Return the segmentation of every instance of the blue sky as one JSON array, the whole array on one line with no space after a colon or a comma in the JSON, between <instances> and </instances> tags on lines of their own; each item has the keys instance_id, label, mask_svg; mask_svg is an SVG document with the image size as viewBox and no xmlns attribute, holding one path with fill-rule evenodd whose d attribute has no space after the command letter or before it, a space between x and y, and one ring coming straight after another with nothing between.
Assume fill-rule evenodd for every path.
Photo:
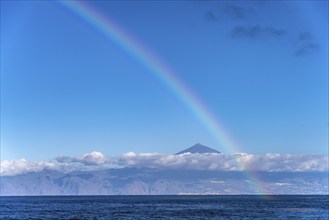
<instances>
[{"instance_id":1,"label":"blue sky","mask_svg":"<svg viewBox=\"0 0 329 220\"><path fill-rule=\"evenodd\" d=\"M264 1L240 2L194 2L101 1L86 3L107 20L113 21L132 38L148 49L174 70L177 75L213 113L243 152L258 153L277 153L328 154L328 1L315 1L270 2ZM74 156L97 150L107 155L119 155L127 151L175 153L198 142L221 151L227 150L217 142L188 106L138 59L123 47L59 2L43 1L1 1L1 160L8 159L27 158L32 160L49 159L58 156Z\"/></svg>"}]
</instances>

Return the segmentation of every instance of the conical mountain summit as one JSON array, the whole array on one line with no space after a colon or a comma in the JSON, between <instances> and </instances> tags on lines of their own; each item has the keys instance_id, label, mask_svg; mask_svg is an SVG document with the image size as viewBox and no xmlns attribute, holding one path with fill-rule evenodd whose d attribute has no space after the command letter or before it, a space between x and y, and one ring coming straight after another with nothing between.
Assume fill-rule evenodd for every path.
<instances>
[{"instance_id":1,"label":"conical mountain summit","mask_svg":"<svg viewBox=\"0 0 329 220\"><path fill-rule=\"evenodd\" d=\"M186 153L200 153L198 154L207 153L220 153L220 152L216 150L209 147L203 145L199 143L196 144L191 147L179 152L173 155L178 155Z\"/></svg>"}]
</instances>

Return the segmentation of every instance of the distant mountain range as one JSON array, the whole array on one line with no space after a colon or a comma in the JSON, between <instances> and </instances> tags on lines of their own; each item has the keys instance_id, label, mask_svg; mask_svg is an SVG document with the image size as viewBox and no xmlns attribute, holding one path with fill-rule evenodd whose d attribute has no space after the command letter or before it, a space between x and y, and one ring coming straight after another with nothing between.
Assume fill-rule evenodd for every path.
<instances>
[{"instance_id":1,"label":"distant mountain range","mask_svg":"<svg viewBox=\"0 0 329 220\"><path fill-rule=\"evenodd\" d=\"M12 176L0 176L0 196L7 196L38 195L152 195L183 194L293 194L328 194L328 172L267 172L261 171L252 173L237 171L194 170L181 168L151 168L141 167L139 168L129 167L102 170L84 171L78 171L65 173L52 170L44 170L40 172L34 172ZM187 153L221 153L213 149L199 144L197 144L187 149L179 152L176 155Z\"/></svg>"},{"instance_id":2,"label":"distant mountain range","mask_svg":"<svg viewBox=\"0 0 329 220\"><path fill-rule=\"evenodd\" d=\"M324 172L293 173L281 172L257 172L258 184L247 178L245 172L205 171L177 169L168 169L164 170L145 168L122 168L120 169L111 169L99 171L91 171L62 173L57 171L45 170L41 172L30 173L14 176L5 176L1 177L0 188L1 196L42 195L152 195L183 194L253 194L257 193L282 194L328 194L328 173ZM261 184L262 189L268 189L264 191L258 191Z\"/></svg>"}]
</instances>

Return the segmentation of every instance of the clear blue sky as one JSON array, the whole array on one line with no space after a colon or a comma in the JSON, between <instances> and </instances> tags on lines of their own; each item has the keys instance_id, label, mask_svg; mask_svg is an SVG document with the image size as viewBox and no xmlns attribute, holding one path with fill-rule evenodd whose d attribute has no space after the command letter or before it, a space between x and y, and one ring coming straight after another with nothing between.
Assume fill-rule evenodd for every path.
<instances>
[{"instance_id":1,"label":"clear blue sky","mask_svg":"<svg viewBox=\"0 0 329 220\"><path fill-rule=\"evenodd\" d=\"M151 50L176 72L178 77L196 94L220 120L222 125L238 144L242 151L252 153L277 153L328 154L328 1L295 1L285 2L273 1L233 2L163 1L159 2L137 1L101 1L86 3L106 19L115 21L118 26L146 48ZM218 150L223 150L204 126L170 89L134 56L60 3L51 1L1 1L1 160L24 158L34 160L49 159L62 155L70 156L79 155L96 150L110 156L116 156L128 151L175 153L198 142Z\"/></svg>"}]
</instances>

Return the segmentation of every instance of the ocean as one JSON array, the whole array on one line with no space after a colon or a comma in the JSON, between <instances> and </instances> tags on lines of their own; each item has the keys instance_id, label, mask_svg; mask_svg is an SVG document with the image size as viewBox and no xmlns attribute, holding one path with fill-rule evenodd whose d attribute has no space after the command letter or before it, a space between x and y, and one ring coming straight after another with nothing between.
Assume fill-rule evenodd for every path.
<instances>
[{"instance_id":1,"label":"ocean","mask_svg":"<svg viewBox=\"0 0 329 220\"><path fill-rule=\"evenodd\" d=\"M313 196L305 195L297 195L259 196L246 195L222 196L217 195L213 196L204 195L200 196L180 195L182 196L39 196L5 197L1 197L0 219L135 219L223 219L329 219L329 195L319 195Z\"/></svg>"}]
</instances>

